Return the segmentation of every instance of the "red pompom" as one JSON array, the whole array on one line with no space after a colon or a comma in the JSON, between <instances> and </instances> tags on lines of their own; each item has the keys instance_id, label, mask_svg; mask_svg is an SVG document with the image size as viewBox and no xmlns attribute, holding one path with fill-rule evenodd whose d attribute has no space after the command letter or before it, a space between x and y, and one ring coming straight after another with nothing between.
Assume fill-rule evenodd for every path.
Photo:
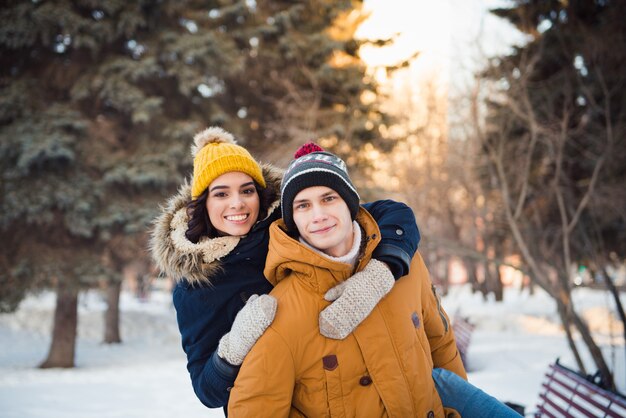
<instances>
[{"instance_id":1,"label":"red pompom","mask_svg":"<svg viewBox=\"0 0 626 418\"><path fill-rule=\"evenodd\" d=\"M311 142L301 146L296 152L294 155L295 160L296 159L308 154L314 152L324 151L325 150L318 145L312 142Z\"/></svg>"}]
</instances>

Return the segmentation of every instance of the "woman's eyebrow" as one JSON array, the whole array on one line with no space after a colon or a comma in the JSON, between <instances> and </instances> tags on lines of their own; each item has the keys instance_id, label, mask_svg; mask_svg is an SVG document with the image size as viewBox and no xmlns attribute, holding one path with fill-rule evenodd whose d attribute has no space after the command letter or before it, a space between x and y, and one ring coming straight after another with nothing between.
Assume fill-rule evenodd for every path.
<instances>
[{"instance_id":1,"label":"woman's eyebrow","mask_svg":"<svg viewBox=\"0 0 626 418\"><path fill-rule=\"evenodd\" d=\"M229 187L225 185L217 185L213 187L209 190L211 192L217 189L228 189Z\"/></svg>"},{"instance_id":2,"label":"woman's eyebrow","mask_svg":"<svg viewBox=\"0 0 626 418\"><path fill-rule=\"evenodd\" d=\"M217 185L208 190L211 192L217 189L229 189L230 187L226 185ZM254 185L254 183L253 181L242 184L242 185L239 186L239 188L242 188Z\"/></svg>"}]
</instances>

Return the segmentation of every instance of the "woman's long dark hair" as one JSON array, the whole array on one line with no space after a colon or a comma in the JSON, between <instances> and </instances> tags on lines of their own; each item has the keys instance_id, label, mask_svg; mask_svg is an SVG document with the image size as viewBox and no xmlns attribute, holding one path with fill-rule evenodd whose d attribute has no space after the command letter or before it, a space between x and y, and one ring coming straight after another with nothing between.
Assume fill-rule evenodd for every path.
<instances>
[{"instance_id":1,"label":"woman's long dark hair","mask_svg":"<svg viewBox=\"0 0 626 418\"><path fill-rule=\"evenodd\" d=\"M185 233L186 238L193 243L197 243L202 237L206 236L212 239L220 235L210 221L206 207L206 203L208 198L208 187L200 196L192 200L187 204L188 222L188 227ZM267 216L269 207L277 199L277 191L270 187L262 188L255 180L254 185L260 200L260 204L259 215L257 221L262 220Z\"/></svg>"}]
</instances>

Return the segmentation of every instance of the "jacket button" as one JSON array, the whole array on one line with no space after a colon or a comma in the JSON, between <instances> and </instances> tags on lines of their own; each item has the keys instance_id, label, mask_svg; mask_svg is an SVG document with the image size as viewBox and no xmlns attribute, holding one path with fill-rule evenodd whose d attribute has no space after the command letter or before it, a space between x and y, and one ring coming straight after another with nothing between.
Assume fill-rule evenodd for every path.
<instances>
[{"instance_id":1,"label":"jacket button","mask_svg":"<svg viewBox=\"0 0 626 418\"><path fill-rule=\"evenodd\" d=\"M433 411L432 410L428 412L427 417L428 418L434 418L435 416Z\"/></svg>"},{"instance_id":2,"label":"jacket button","mask_svg":"<svg viewBox=\"0 0 626 418\"><path fill-rule=\"evenodd\" d=\"M325 370L332 371L336 369L338 365L338 361L336 355L329 355L324 357L323 358L323 366Z\"/></svg>"},{"instance_id":3,"label":"jacket button","mask_svg":"<svg viewBox=\"0 0 626 418\"><path fill-rule=\"evenodd\" d=\"M360 378L359 383L362 386L367 386L371 384L372 382L372 380L370 376L364 376Z\"/></svg>"},{"instance_id":4,"label":"jacket button","mask_svg":"<svg viewBox=\"0 0 626 418\"><path fill-rule=\"evenodd\" d=\"M401 236L404 233L402 229L398 229L395 231L396 235L397 235Z\"/></svg>"}]
</instances>

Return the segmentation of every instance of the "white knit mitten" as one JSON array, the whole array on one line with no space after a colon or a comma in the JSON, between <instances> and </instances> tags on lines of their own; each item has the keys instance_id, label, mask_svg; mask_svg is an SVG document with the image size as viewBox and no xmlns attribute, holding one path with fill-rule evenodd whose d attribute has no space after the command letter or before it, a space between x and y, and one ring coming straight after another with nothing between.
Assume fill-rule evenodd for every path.
<instances>
[{"instance_id":1,"label":"white knit mitten","mask_svg":"<svg viewBox=\"0 0 626 418\"><path fill-rule=\"evenodd\" d=\"M328 301L335 301L320 313L319 318L320 333L326 337L334 339L343 339L351 333L367 317L382 298L391 290L395 281L391 272L383 262L372 259L363 270L355 274L344 282L327 291L324 297Z\"/></svg>"},{"instance_id":2,"label":"white knit mitten","mask_svg":"<svg viewBox=\"0 0 626 418\"><path fill-rule=\"evenodd\" d=\"M217 351L218 355L232 365L237 366L241 364L246 356L258 339L272 322L276 313L277 302L275 298L269 295L252 295L244 306L237 314L230 331L220 339Z\"/></svg>"}]
</instances>

